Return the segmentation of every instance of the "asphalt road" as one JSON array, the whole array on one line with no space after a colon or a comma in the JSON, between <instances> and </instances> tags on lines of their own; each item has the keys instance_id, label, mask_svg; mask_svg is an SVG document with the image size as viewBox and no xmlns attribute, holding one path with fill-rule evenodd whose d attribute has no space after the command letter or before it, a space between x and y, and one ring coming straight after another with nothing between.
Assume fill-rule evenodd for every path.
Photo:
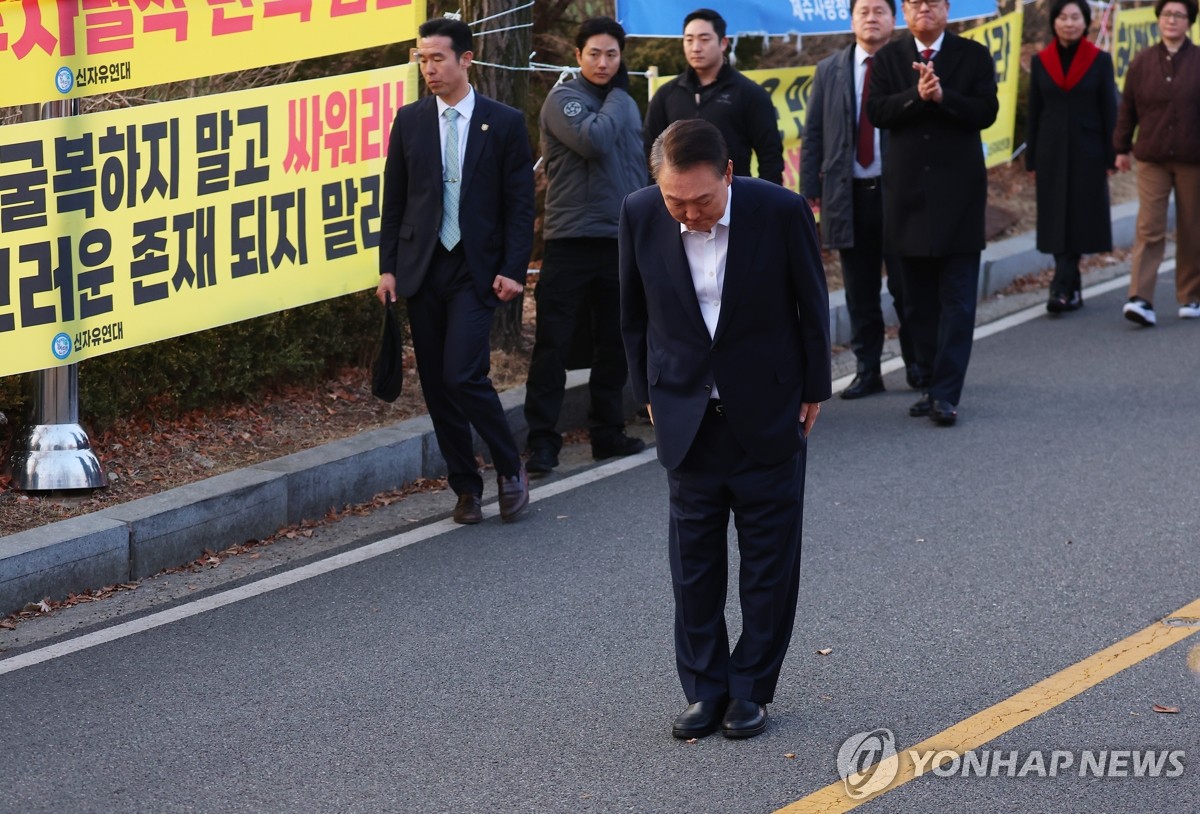
<instances>
[{"instance_id":1,"label":"asphalt road","mask_svg":"<svg viewBox=\"0 0 1200 814\"><path fill-rule=\"evenodd\" d=\"M343 529L332 571L324 555L274 567L269 591L256 574L57 636L58 656L43 642L9 650L0 661L0 741L6 744L0 812L773 812L838 783L837 751L854 734L887 728L901 750L933 738L1059 672L1089 688L1059 705L1029 706L1028 721L985 737L981 749L1019 753L1068 751L1077 765L1055 777L924 776L893 787L859 809L865 812L1129 812L1165 814L1200 811L1200 684L1185 663L1200 636L1181 640L1093 685L1079 663L1200 599L1200 325L1162 306L1159 327L1144 331L1120 318L1121 289L1060 320L1043 316L977 341L957 427L944 429L906 415L914 395L894 372L887 395L827 403L810 441L801 596L794 638L766 735L740 743L715 736L690 744L671 738L668 723L684 704L673 666L664 473L650 456L542 482L540 498L521 522L461 528L441 521L394 537L402 521ZM1183 752L1175 777L1079 777L1077 761L1100 750ZM139 620L148 628L81 650L79 635L106 637ZM1165 276L1158 292L1165 307L1171 284Z\"/></svg>"}]
</instances>

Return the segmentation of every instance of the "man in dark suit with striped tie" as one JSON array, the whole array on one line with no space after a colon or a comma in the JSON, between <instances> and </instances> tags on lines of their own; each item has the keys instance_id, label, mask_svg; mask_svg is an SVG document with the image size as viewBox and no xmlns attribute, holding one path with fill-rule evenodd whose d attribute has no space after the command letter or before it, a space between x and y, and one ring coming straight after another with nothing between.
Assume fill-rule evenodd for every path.
<instances>
[{"instance_id":1,"label":"man in dark suit with striped tie","mask_svg":"<svg viewBox=\"0 0 1200 814\"><path fill-rule=\"evenodd\" d=\"M531 151L523 113L474 92L468 80L472 43L471 29L462 21L438 18L420 25L417 51L420 71L432 95L397 111L385 166L378 295L384 303L405 296L418 371L426 403L447 468L449 484L458 497L453 520L466 524L481 522L483 484L473 449L472 425L488 447L498 476L500 516L513 521L528 504L528 477L490 377L489 335L494 309L522 292L533 241L534 193Z\"/></svg>"}]
</instances>

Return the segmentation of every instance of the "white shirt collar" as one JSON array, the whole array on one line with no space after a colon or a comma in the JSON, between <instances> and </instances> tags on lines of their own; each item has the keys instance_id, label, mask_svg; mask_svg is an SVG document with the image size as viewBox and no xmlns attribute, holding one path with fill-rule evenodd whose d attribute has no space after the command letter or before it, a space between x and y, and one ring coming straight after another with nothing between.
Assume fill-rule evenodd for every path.
<instances>
[{"instance_id":1,"label":"white shirt collar","mask_svg":"<svg viewBox=\"0 0 1200 814\"><path fill-rule=\"evenodd\" d=\"M722 217L717 222L709 232L694 232L688 229L684 223L679 223L681 234L701 234L713 236L717 225L721 225L728 228L730 224L730 220L732 193L732 184L730 184L728 189L726 206Z\"/></svg>"},{"instance_id":2,"label":"white shirt collar","mask_svg":"<svg viewBox=\"0 0 1200 814\"><path fill-rule=\"evenodd\" d=\"M448 108L453 107L457 110L462 118L468 120L471 118L475 104L475 93L472 86L469 85L467 94L456 104L452 106L443 101L441 97L435 97L439 117L442 117Z\"/></svg>"},{"instance_id":3,"label":"white shirt collar","mask_svg":"<svg viewBox=\"0 0 1200 814\"><path fill-rule=\"evenodd\" d=\"M944 30L935 41L928 45L921 42L919 38L914 37L916 44L918 53L927 49L931 49L935 52L934 56L942 50L943 41L945 37L945 32Z\"/></svg>"},{"instance_id":4,"label":"white shirt collar","mask_svg":"<svg viewBox=\"0 0 1200 814\"><path fill-rule=\"evenodd\" d=\"M856 43L855 48L854 58L856 66L860 66L864 63L866 59L873 56L873 54L868 53L861 45Z\"/></svg>"}]
</instances>

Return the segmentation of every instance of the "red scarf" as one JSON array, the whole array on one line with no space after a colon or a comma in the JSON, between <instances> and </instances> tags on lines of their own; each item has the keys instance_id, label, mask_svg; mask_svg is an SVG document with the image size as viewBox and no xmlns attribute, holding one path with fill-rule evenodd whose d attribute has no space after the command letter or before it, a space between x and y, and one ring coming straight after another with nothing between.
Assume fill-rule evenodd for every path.
<instances>
[{"instance_id":1,"label":"red scarf","mask_svg":"<svg viewBox=\"0 0 1200 814\"><path fill-rule=\"evenodd\" d=\"M1099 52L1098 48L1085 38L1079 42L1077 51L1070 64L1069 71L1064 75L1058 50L1057 41L1053 41L1041 51L1038 55L1049 76L1064 92L1069 91L1081 80L1094 61Z\"/></svg>"}]
</instances>

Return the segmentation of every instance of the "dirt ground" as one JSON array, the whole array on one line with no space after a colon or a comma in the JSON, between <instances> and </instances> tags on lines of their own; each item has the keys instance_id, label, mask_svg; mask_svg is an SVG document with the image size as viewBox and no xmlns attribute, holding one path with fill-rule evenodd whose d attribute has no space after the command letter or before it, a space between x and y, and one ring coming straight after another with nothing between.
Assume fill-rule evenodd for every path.
<instances>
[{"instance_id":1,"label":"dirt ground","mask_svg":"<svg viewBox=\"0 0 1200 814\"><path fill-rule=\"evenodd\" d=\"M347 369L314 387L288 387L266 393L255 402L192 412L172 420L140 415L123 421L103 432L89 437L108 477L108 486L89 494L30 495L15 490L7 476L0 477L0 536L95 511L403 420L425 411L414 372L408 377L402 397L392 405L372 398L366 369ZM995 226L991 241L1034 229L1033 181L1018 163L993 169L989 175L990 222ZM517 353L492 353L492 378L499 390L523 384L532 343L534 312L532 295L525 298L525 350ZM1137 196L1132 172L1111 179L1114 204ZM842 285L836 253L825 253L826 269L831 289ZM12 426L0 426L0 454L7 460ZM1029 280L1031 286L1046 285L1046 275ZM413 371L411 349L406 371Z\"/></svg>"}]
</instances>

